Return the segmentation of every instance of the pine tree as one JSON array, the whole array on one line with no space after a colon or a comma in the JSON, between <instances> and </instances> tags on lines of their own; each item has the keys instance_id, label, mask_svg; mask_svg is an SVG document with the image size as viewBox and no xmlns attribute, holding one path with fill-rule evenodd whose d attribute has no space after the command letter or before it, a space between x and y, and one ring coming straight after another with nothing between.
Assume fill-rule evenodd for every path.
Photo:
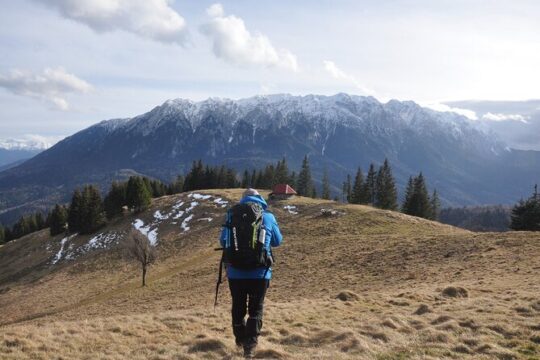
<instances>
[{"instance_id":1,"label":"pine tree","mask_svg":"<svg viewBox=\"0 0 540 360\"><path fill-rule=\"evenodd\" d=\"M288 184L295 189L296 189L297 185L297 175L295 171L292 171L292 172L289 177Z\"/></svg>"},{"instance_id":2,"label":"pine tree","mask_svg":"<svg viewBox=\"0 0 540 360\"><path fill-rule=\"evenodd\" d=\"M430 198L430 207L431 213L429 219L433 220L437 220L439 219L440 209L440 200L436 189L434 189L434 190L431 197Z\"/></svg>"},{"instance_id":3,"label":"pine tree","mask_svg":"<svg viewBox=\"0 0 540 360\"><path fill-rule=\"evenodd\" d=\"M225 188L226 186L226 169L224 165L223 165L219 168L218 172L216 169L216 188Z\"/></svg>"},{"instance_id":4,"label":"pine tree","mask_svg":"<svg viewBox=\"0 0 540 360\"><path fill-rule=\"evenodd\" d=\"M364 184L365 188L363 191L363 193L367 199L367 204L371 204L374 205L375 203L376 189L376 179L377 175L374 164L372 163L371 163L367 174L366 179Z\"/></svg>"},{"instance_id":5,"label":"pine tree","mask_svg":"<svg viewBox=\"0 0 540 360\"><path fill-rule=\"evenodd\" d=\"M193 161L191 170L186 176L184 183L184 187L183 191L190 191L194 190L201 189L201 185L204 180L204 168L202 163L202 159L197 161Z\"/></svg>"},{"instance_id":6,"label":"pine tree","mask_svg":"<svg viewBox=\"0 0 540 360\"><path fill-rule=\"evenodd\" d=\"M326 168L323 173L322 184L322 199L324 199L329 200L331 195L330 192L330 186L328 172Z\"/></svg>"},{"instance_id":7,"label":"pine tree","mask_svg":"<svg viewBox=\"0 0 540 360\"><path fill-rule=\"evenodd\" d=\"M1 223L0 225L0 244L4 244L6 241L5 230Z\"/></svg>"},{"instance_id":8,"label":"pine tree","mask_svg":"<svg viewBox=\"0 0 540 360\"><path fill-rule=\"evenodd\" d=\"M259 170L257 173L257 175L255 183L256 188L264 188L264 175L262 170Z\"/></svg>"},{"instance_id":9,"label":"pine tree","mask_svg":"<svg viewBox=\"0 0 540 360\"><path fill-rule=\"evenodd\" d=\"M221 188L225 187L226 178L225 171L225 167L222 165L219 171L216 168L206 165L202 181L199 183L197 187L202 189Z\"/></svg>"},{"instance_id":10,"label":"pine tree","mask_svg":"<svg viewBox=\"0 0 540 360\"><path fill-rule=\"evenodd\" d=\"M343 183L342 188L342 192L343 202L351 202L352 196L352 189L351 178L350 174L347 174L346 180Z\"/></svg>"},{"instance_id":11,"label":"pine tree","mask_svg":"<svg viewBox=\"0 0 540 360\"><path fill-rule=\"evenodd\" d=\"M157 180L152 180L145 178L145 183L147 187L150 191L153 198L157 198L161 197L165 195L167 191L167 187L161 181Z\"/></svg>"},{"instance_id":12,"label":"pine tree","mask_svg":"<svg viewBox=\"0 0 540 360\"><path fill-rule=\"evenodd\" d=\"M45 228L46 226L46 222L44 218L43 219L43 215L40 211L35 214L35 218L36 230L40 230Z\"/></svg>"},{"instance_id":13,"label":"pine tree","mask_svg":"<svg viewBox=\"0 0 540 360\"><path fill-rule=\"evenodd\" d=\"M104 200L104 207L106 215L109 220L121 214L123 210L123 206L127 204L126 195L126 183L119 183L115 181L112 183L111 188Z\"/></svg>"},{"instance_id":14,"label":"pine tree","mask_svg":"<svg viewBox=\"0 0 540 360\"><path fill-rule=\"evenodd\" d=\"M227 188L236 188L240 185L239 184L236 177L236 173L233 168L228 168L225 175L225 180L224 187Z\"/></svg>"},{"instance_id":15,"label":"pine tree","mask_svg":"<svg viewBox=\"0 0 540 360\"><path fill-rule=\"evenodd\" d=\"M8 242L14 239L14 237L12 229L8 227L6 227L4 228L5 236L5 242Z\"/></svg>"},{"instance_id":16,"label":"pine tree","mask_svg":"<svg viewBox=\"0 0 540 360\"><path fill-rule=\"evenodd\" d=\"M13 236L14 239L19 238L23 236L27 233L28 233L28 228L27 224L26 219L25 217L20 217L18 221L14 224L12 228Z\"/></svg>"},{"instance_id":17,"label":"pine tree","mask_svg":"<svg viewBox=\"0 0 540 360\"><path fill-rule=\"evenodd\" d=\"M412 199L414 192L414 181L412 176L410 176L408 182L405 194L405 197L402 205L401 210L403 213L407 214L411 211L411 207Z\"/></svg>"},{"instance_id":18,"label":"pine tree","mask_svg":"<svg viewBox=\"0 0 540 360\"><path fill-rule=\"evenodd\" d=\"M540 231L540 197L538 193L537 185L535 185L534 192L530 198L526 200L521 200L513 207L511 217L511 223L510 228L519 231Z\"/></svg>"},{"instance_id":19,"label":"pine tree","mask_svg":"<svg viewBox=\"0 0 540 360\"><path fill-rule=\"evenodd\" d=\"M184 183L184 178L182 175L178 175L174 181L170 184L169 185L167 190L167 194L170 195L181 193L183 191Z\"/></svg>"},{"instance_id":20,"label":"pine tree","mask_svg":"<svg viewBox=\"0 0 540 360\"><path fill-rule=\"evenodd\" d=\"M32 233L38 230L38 227L36 219L36 214L32 214L26 217L25 216L25 220L27 225L26 233L25 231L24 235L31 233Z\"/></svg>"},{"instance_id":21,"label":"pine tree","mask_svg":"<svg viewBox=\"0 0 540 360\"><path fill-rule=\"evenodd\" d=\"M257 171L254 169L253 168L250 179L249 186L253 188L256 187L257 179Z\"/></svg>"},{"instance_id":22,"label":"pine tree","mask_svg":"<svg viewBox=\"0 0 540 360\"><path fill-rule=\"evenodd\" d=\"M68 213L68 225L70 233L75 233L80 231L82 224L84 220L83 215L83 198L81 193L79 189L76 189L73 194Z\"/></svg>"},{"instance_id":23,"label":"pine tree","mask_svg":"<svg viewBox=\"0 0 540 360\"><path fill-rule=\"evenodd\" d=\"M49 219L50 235L53 236L64 233L67 227L68 214L67 209L63 206L56 204L51 213Z\"/></svg>"},{"instance_id":24,"label":"pine tree","mask_svg":"<svg viewBox=\"0 0 540 360\"><path fill-rule=\"evenodd\" d=\"M241 183L241 187L245 189L251 187L251 178L249 173L248 170L245 170L243 174Z\"/></svg>"},{"instance_id":25,"label":"pine tree","mask_svg":"<svg viewBox=\"0 0 540 360\"><path fill-rule=\"evenodd\" d=\"M285 156L283 159L277 163L275 174L275 178L274 180L275 184L288 184L290 179L289 172Z\"/></svg>"},{"instance_id":26,"label":"pine tree","mask_svg":"<svg viewBox=\"0 0 540 360\"><path fill-rule=\"evenodd\" d=\"M364 181L362 172L360 167L358 167L354 182L352 189L352 193L350 197L350 202L354 204L358 204L362 203L362 195L364 191Z\"/></svg>"},{"instance_id":27,"label":"pine tree","mask_svg":"<svg viewBox=\"0 0 540 360\"><path fill-rule=\"evenodd\" d=\"M411 197L410 202L405 213L409 215L425 218L429 218L432 212L430 201L427 189L424 178L422 172L418 176L413 179L413 192Z\"/></svg>"},{"instance_id":28,"label":"pine tree","mask_svg":"<svg viewBox=\"0 0 540 360\"><path fill-rule=\"evenodd\" d=\"M392 174L391 168L387 159L385 159L384 163L380 168L377 175L376 182L376 196L375 205L382 209L395 210L398 208L397 201L397 190L395 185L395 181Z\"/></svg>"},{"instance_id":29,"label":"pine tree","mask_svg":"<svg viewBox=\"0 0 540 360\"><path fill-rule=\"evenodd\" d=\"M133 209L137 213L147 209L151 202L151 196L149 191L141 177L133 176L129 178L126 191L126 202L129 208Z\"/></svg>"},{"instance_id":30,"label":"pine tree","mask_svg":"<svg viewBox=\"0 0 540 360\"><path fill-rule=\"evenodd\" d=\"M105 225L105 215L103 207L103 203L98 188L92 185L86 185L82 193L83 200L82 215L84 220L81 225L80 230L80 234L88 234L92 233Z\"/></svg>"},{"instance_id":31,"label":"pine tree","mask_svg":"<svg viewBox=\"0 0 540 360\"><path fill-rule=\"evenodd\" d=\"M266 166L264 170L262 183L260 187L266 189L271 189L273 186L275 182L275 171L274 166L271 164Z\"/></svg>"},{"instance_id":32,"label":"pine tree","mask_svg":"<svg viewBox=\"0 0 540 360\"><path fill-rule=\"evenodd\" d=\"M314 190L308 158L306 154L302 163L301 171L298 176L298 181L296 192L297 190L298 195L303 196L313 196Z\"/></svg>"}]
</instances>

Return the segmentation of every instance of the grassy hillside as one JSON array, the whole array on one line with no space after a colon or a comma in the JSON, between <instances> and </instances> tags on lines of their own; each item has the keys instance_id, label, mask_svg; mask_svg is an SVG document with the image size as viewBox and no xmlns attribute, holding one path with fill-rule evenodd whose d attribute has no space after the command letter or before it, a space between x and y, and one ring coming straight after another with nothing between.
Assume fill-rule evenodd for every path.
<instances>
[{"instance_id":1,"label":"grassy hillside","mask_svg":"<svg viewBox=\"0 0 540 360\"><path fill-rule=\"evenodd\" d=\"M273 203L271 209L277 217L285 237L283 246L275 251L277 263L266 303L264 331L258 358L336 359L416 359L462 358L540 359L540 233L475 233L389 211L297 197L291 200ZM0 335L0 358L13 359L27 358L156 359L237 358L241 353L235 348L230 327L230 300L226 283L222 286L218 307L213 310L213 295L220 253L214 251L226 204L239 199L240 190L199 191L210 198L187 193L155 200L151 209L141 215L127 215L96 234L69 238L61 246L63 236L50 238L44 230L0 247ZM136 219L152 225L149 230L157 229L159 260L149 271L149 286L141 289L139 268L127 260L116 243L129 231ZM323 217L321 207L339 210L340 216Z\"/></svg>"}]
</instances>

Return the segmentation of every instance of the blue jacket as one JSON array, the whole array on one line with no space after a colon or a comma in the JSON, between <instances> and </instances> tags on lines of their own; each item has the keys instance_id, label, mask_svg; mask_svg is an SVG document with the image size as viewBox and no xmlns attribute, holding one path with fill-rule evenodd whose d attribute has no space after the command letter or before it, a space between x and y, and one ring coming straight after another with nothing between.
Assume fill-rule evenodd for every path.
<instances>
[{"instance_id":1,"label":"blue jacket","mask_svg":"<svg viewBox=\"0 0 540 360\"><path fill-rule=\"evenodd\" d=\"M260 203L264 210L263 217L263 225L266 231L265 244L265 248L268 254L270 254L270 247L278 247L282 242L282 235L281 233L275 217L271 212L266 211L268 206L265 200L259 195L254 196L248 196L241 199L240 203L252 202L256 202ZM229 265L227 267L227 275L229 279L265 279L270 280L272 277L272 268L268 269L264 267L249 270L237 269ZM220 242L221 246L225 248L225 243L228 237L228 230L225 226L221 231Z\"/></svg>"}]
</instances>

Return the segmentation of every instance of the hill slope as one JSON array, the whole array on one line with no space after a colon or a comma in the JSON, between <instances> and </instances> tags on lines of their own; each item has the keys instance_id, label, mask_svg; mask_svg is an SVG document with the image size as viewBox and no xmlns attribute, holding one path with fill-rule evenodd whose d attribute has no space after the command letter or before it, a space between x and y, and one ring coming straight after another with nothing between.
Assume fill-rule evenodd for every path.
<instances>
[{"instance_id":1,"label":"hill slope","mask_svg":"<svg viewBox=\"0 0 540 360\"><path fill-rule=\"evenodd\" d=\"M180 99L168 101L145 114L129 119L119 119L102 122L65 139L33 159L17 167L0 173L0 213L0 219L13 215L8 213L32 209L44 201L50 203L67 198L74 187L87 183L97 183L106 189L113 179L122 178L121 171L126 169L169 181L180 172L188 169L193 161L200 158L207 163L228 165L240 170L262 166L286 156L291 168L298 170L305 154L309 154L315 179L321 179L323 170L328 170L335 194L339 193L347 172L353 174L360 165L365 171L372 161L379 165L386 157L390 160L399 187L403 189L409 176L423 171L432 187L436 187L445 205L512 203L530 193L530 188L540 175L540 152L510 150L493 135L479 130L474 122L453 113L441 113L423 108L412 102L390 101L384 104L373 98L338 94L334 96L305 96L275 95L238 100L214 99L198 102Z\"/></svg>"},{"instance_id":2,"label":"hill slope","mask_svg":"<svg viewBox=\"0 0 540 360\"><path fill-rule=\"evenodd\" d=\"M540 356L540 286L537 281L540 259L540 233L479 234L392 212L303 198L271 204L285 236L284 245L276 250L277 263L267 302L264 335L258 356L262 358L339 359L473 358L532 359ZM33 234L0 248L0 303L2 307L0 357L10 359L49 357L159 359L234 358L238 356L229 327L229 295L225 282L215 313L212 307L219 255L214 249L226 204L239 198L239 190L213 190L156 199L150 210L136 217L129 214L93 236L77 236L61 241L61 237L52 239L44 232ZM148 227L143 230L157 235L160 260L150 270L148 288L139 287L139 272L135 264L125 261L116 243L133 225L142 223ZM320 208L335 208L342 215L335 217L321 217Z\"/></svg>"}]
</instances>

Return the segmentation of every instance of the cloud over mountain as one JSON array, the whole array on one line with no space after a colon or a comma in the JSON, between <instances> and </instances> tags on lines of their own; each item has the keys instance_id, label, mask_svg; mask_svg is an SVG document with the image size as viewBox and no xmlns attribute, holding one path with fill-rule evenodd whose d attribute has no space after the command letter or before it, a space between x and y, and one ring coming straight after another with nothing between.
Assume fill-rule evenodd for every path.
<instances>
[{"instance_id":1,"label":"cloud over mountain","mask_svg":"<svg viewBox=\"0 0 540 360\"><path fill-rule=\"evenodd\" d=\"M374 91L367 88L362 84L353 76L347 73L338 67L334 62L326 59L323 63L325 69L332 77L336 79L352 85L359 89L365 95L373 95Z\"/></svg>"},{"instance_id":2,"label":"cloud over mountain","mask_svg":"<svg viewBox=\"0 0 540 360\"><path fill-rule=\"evenodd\" d=\"M425 102L420 104L423 106L439 112L452 112L466 117L471 120L478 120L478 116L475 111L468 109L451 106L442 103L436 102Z\"/></svg>"},{"instance_id":3,"label":"cloud over mountain","mask_svg":"<svg viewBox=\"0 0 540 360\"><path fill-rule=\"evenodd\" d=\"M161 42L182 44L186 42L187 30L186 23L183 17L170 6L170 0L87 0L83 1L77 0L35 0L58 10L63 17L85 24L97 32L104 32L121 30L135 34L139 36Z\"/></svg>"},{"instance_id":4,"label":"cloud over mountain","mask_svg":"<svg viewBox=\"0 0 540 360\"><path fill-rule=\"evenodd\" d=\"M259 65L269 67L279 67L295 71L298 69L297 57L287 49L277 49L271 42L268 37L260 33L252 33L247 29L244 20L234 15L226 15L222 5L220 4L214 4L207 9L207 13L209 17L209 21L201 26L201 32L211 40L212 44L212 49L215 56L235 65Z\"/></svg>"},{"instance_id":5,"label":"cloud over mountain","mask_svg":"<svg viewBox=\"0 0 540 360\"><path fill-rule=\"evenodd\" d=\"M516 121L520 122L527 123L528 116L524 116L520 114L512 114L494 113L488 112L482 116L483 121L484 120L495 121Z\"/></svg>"},{"instance_id":6,"label":"cloud over mountain","mask_svg":"<svg viewBox=\"0 0 540 360\"><path fill-rule=\"evenodd\" d=\"M62 110L66 110L70 107L64 96L71 93L84 93L88 92L93 88L90 84L74 75L66 72L63 68L47 68L41 73L34 73L17 69L13 70L7 75L0 75L0 86L13 93L19 95L38 99L46 101L52 104L58 109Z\"/></svg>"}]
</instances>

